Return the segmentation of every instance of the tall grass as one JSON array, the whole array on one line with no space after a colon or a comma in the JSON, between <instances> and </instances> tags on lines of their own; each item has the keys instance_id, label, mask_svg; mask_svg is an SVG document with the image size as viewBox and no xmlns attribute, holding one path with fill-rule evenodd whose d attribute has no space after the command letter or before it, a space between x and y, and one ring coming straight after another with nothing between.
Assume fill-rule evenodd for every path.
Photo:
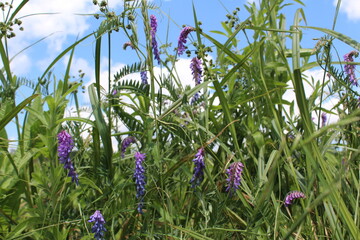
<instances>
[{"instance_id":1,"label":"tall grass","mask_svg":"<svg viewBox=\"0 0 360 240\"><path fill-rule=\"evenodd\" d=\"M247 3L245 10L249 17L244 21L239 21L237 8L222 21L223 29L208 33L203 30L196 13L196 4L191 13L194 19L184 58L197 57L202 63L202 82L192 88L181 85L181 73L175 68L180 55L166 42L160 48L160 64L155 60L153 26L150 22L150 15L157 15L157 6L144 0L124 2L123 12L112 12L105 3L99 2L100 17L98 30L78 40L55 58L36 83L30 84L34 93L20 103L15 103L15 94L26 81L13 75L7 48L12 40L1 34L0 51L3 66L1 70L0 153L0 238L5 239L90 239L95 237L88 219L98 209L106 221L104 239L360 239L359 208L360 189L359 178L359 94L342 69L343 59L333 59L334 39L340 40L359 51L359 43L333 30L304 25L305 15L302 1L293 1L299 8L293 16L285 16L281 11L288 5L282 0L262 0L259 6ZM88 87L92 116L82 119L80 102L76 93L81 84L71 82L69 76L74 50L78 44L90 37L95 41L95 82ZM111 38L119 31L124 33L132 47L127 49L139 57L138 61L111 73ZM59 163L57 134L64 129L72 135L75 147L69 156L79 177L78 187L67 175L67 170ZM145 196L137 198L134 177L135 164L134 153L139 151L147 156L143 164L145 171ZM227 191L228 181L227 169L235 162L241 162L243 166L240 188L232 194ZM313 49L301 49L302 32L309 28L320 31L325 35ZM197 167L195 161L202 147L205 151L203 180L194 188L190 182ZM305 90L311 82L305 74L306 70L321 67L324 71L323 79L313 85L314 92L308 97ZM18 136L16 151L8 151L9 141L5 128L15 118ZM108 92L103 91L100 80L101 56L107 54L109 66ZM57 78L49 70L67 54L71 54L62 80ZM285 198L290 191L302 191L306 197L285 206ZM321 113L339 115L339 121L321 126ZM75 99L78 116L65 117L70 97ZM27 1L23 1L14 11L8 9L10 18L4 19L3 24L9 25ZM339 97L339 102L330 109L323 108L323 99ZM149 84L127 77L141 72L147 72ZM121 157L122 143L128 135L136 139ZM291 103L284 98L288 90L295 92ZM156 76L155 68L160 68L169 74ZM16 115L21 111L26 113L22 124ZM200 91L200 98L192 104L191 99ZM225 41L217 40L218 35L227 36ZM105 41L108 52L100 52ZM138 212L138 205L142 203L143 213ZM288 18L292 20L291 28L287 27ZM124 126L128 129L124 133L118 130ZM139 37L142 28L146 38ZM162 42L155 34L157 43ZM112 148L117 143L118 150Z\"/></svg>"}]
</instances>

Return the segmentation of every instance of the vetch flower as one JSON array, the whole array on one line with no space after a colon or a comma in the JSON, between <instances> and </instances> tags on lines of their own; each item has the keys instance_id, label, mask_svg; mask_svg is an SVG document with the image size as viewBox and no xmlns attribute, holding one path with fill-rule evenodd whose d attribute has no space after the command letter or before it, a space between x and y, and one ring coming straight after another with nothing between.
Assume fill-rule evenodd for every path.
<instances>
[{"instance_id":1,"label":"vetch flower","mask_svg":"<svg viewBox=\"0 0 360 240\"><path fill-rule=\"evenodd\" d=\"M68 176L72 178L72 182L75 182L77 186L79 181L79 180L72 163L70 158L70 154L74 146L74 142L72 136L64 130L58 134L58 154L59 160L61 164L64 164L64 168L69 170Z\"/></svg>"},{"instance_id":2,"label":"vetch flower","mask_svg":"<svg viewBox=\"0 0 360 240\"><path fill-rule=\"evenodd\" d=\"M181 32L178 41L178 54L179 56L182 55L185 50L185 45L187 41L188 34L193 31L195 31L195 28L188 26L186 27L184 27Z\"/></svg>"},{"instance_id":3,"label":"vetch flower","mask_svg":"<svg viewBox=\"0 0 360 240\"><path fill-rule=\"evenodd\" d=\"M321 115L322 123L322 127L324 127L327 121L327 116L325 112L324 111Z\"/></svg>"},{"instance_id":4,"label":"vetch flower","mask_svg":"<svg viewBox=\"0 0 360 240\"><path fill-rule=\"evenodd\" d=\"M146 85L147 84L148 84L147 78L148 80L147 76L147 72L145 71L141 71L140 74L142 83Z\"/></svg>"},{"instance_id":5,"label":"vetch flower","mask_svg":"<svg viewBox=\"0 0 360 240\"><path fill-rule=\"evenodd\" d=\"M205 152L203 147L201 147L195 155L195 157L193 160L195 166L193 172L193 176L191 180L190 181L191 187L194 188L199 185L200 185L204 178L204 172L205 164L204 160Z\"/></svg>"},{"instance_id":6,"label":"vetch flower","mask_svg":"<svg viewBox=\"0 0 360 240\"><path fill-rule=\"evenodd\" d=\"M133 177L134 177L136 186L137 193L136 194L136 198L139 199L138 208L139 209L137 209L139 213L144 213L142 212L143 202L143 197L145 194L145 183L146 185L145 178L145 169L143 165L143 161L145 160L146 156L147 155L139 152L136 152L134 156L135 158L135 169Z\"/></svg>"},{"instance_id":7,"label":"vetch flower","mask_svg":"<svg viewBox=\"0 0 360 240\"><path fill-rule=\"evenodd\" d=\"M151 31L150 29L151 38L151 42L153 50L154 56L154 57L158 62L159 65L160 63L160 59L158 47L156 39L157 25L157 20L155 16L153 15L151 15L150 18L150 23Z\"/></svg>"},{"instance_id":8,"label":"vetch flower","mask_svg":"<svg viewBox=\"0 0 360 240\"><path fill-rule=\"evenodd\" d=\"M195 81L195 85L197 85L201 83L202 70L201 61L201 60L196 57L195 57L191 60L190 67L192 72L193 78ZM200 96L199 92L198 91L193 97L191 101L191 105L192 104L198 100Z\"/></svg>"},{"instance_id":9,"label":"vetch flower","mask_svg":"<svg viewBox=\"0 0 360 240\"><path fill-rule=\"evenodd\" d=\"M292 201L299 198L304 198L306 197L305 194L299 191L292 191L287 194L285 199L285 203L284 203L286 207L287 207L292 204Z\"/></svg>"},{"instance_id":10,"label":"vetch flower","mask_svg":"<svg viewBox=\"0 0 360 240\"><path fill-rule=\"evenodd\" d=\"M350 83L356 86L358 86L357 80L355 76L355 65L349 64L344 65L345 71L348 76ZM344 61L347 62L352 62L354 61L353 56L357 57L360 54L356 51L352 51L344 55Z\"/></svg>"},{"instance_id":11,"label":"vetch flower","mask_svg":"<svg viewBox=\"0 0 360 240\"><path fill-rule=\"evenodd\" d=\"M104 231L107 231L105 227L104 228L105 221L103 217L103 216L99 210L96 210L94 214L91 217L90 215L90 220L87 221L90 222L94 222L94 226L92 228L92 233L95 233L94 238L95 236L95 239L99 240L103 239L104 233Z\"/></svg>"},{"instance_id":12,"label":"vetch flower","mask_svg":"<svg viewBox=\"0 0 360 240\"><path fill-rule=\"evenodd\" d=\"M228 175L227 182L227 186L226 191L230 193L231 194L235 193L238 188L239 190L239 188L241 181L241 177L244 165L240 162L233 162L226 171L227 175Z\"/></svg>"},{"instance_id":13,"label":"vetch flower","mask_svg":"<svg viewBox=\"0 0 360 240\"><path fill-rule=\"evenodd\" d=\"M135 137L131 136L126 137L122 142L121 145L121 157L124 158L126 150L129 146L131 143L135 143L136 140Z\"/></svg>"}]
</instances>

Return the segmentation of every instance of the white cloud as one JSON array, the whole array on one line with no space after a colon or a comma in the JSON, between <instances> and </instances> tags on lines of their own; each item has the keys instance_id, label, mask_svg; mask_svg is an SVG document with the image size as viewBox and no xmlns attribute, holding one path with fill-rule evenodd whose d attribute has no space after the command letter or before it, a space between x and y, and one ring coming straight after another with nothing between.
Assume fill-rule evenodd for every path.
<instances>
[{"instance_id":1,"label":"white cloud","mask_svg":"<svg viewBox=\"0 0 360 240\"><path fill-rule=\"evenodd\" d=\"M358 0L342 0L340 10L346 13L347 17L352 20L359 20L360 18L360 1ZM338 0L334 0L333 2L336 7Z\"/></svg>"},{"instance_id":2,"label":"white cloud","mask_svg":"<svg viewBox=\"0 0 360 240\"><path fill-rule=\"evenodd\" d=\"M20 55L19 55L11 61L10 65L13 73L18 76L23 75L24 75L27 73L28 73L32 66L32 63L30 59L27 55L23 54L22 54Z\"/></svg>"},{"instance_id":3,"label":"white cloud","mask_svg":"<svg viewBox=\"0 0 360 240\"><path fill-rule=\"evenodd\" d=\"M314 86L318 83L322 83L324 71L319 69L320 70L308 70L303 73L308 77L303 79L304 88L306 99L310 97L314 90L313 86ZM297 104L295 95L294 88L290 80L288 83L288 90L283 94L283 99L290 102L294 101L294 115L299 117L300 113ZM322 109L330 110L338 103L338 99L333 96L327 97L326 87L325 86L324 99L322 105ZM338 121L338 116L331 114L327 114L328 118L328 122L331 123ZM314 111L311 117L315 118L317 123L318 117ZM290 110L288 106L283 106L285 110L290 114ZM319 104L321 99L317 98L314 104ZM328 78L326 75L326 81ZM311 81L313 77L313 82ZM293 115L289 117L294 117ZM304 80L307 79L307 81Z\"/></svg>"},{"instance_id":4,"label":"white cloud","mask_svg":"<svg viewBox=\"0 0 360 240\"><path fill-rule=\"evenodd\" d=\"M48 44L49 49L59 51L69 35L77 36L78 35L83 35L84 33L90 26L87 22L88 16L81 16L75 14L89 14L94 13L98 10L92 3L92 1L86 0L53 0L49 1L47 0L31 0L20 11L17 16L19 18L23 16L21 19L23 23L24 31L18 31L16 37L22 39L29 41L36 40L54 33L54 34L45 40ZM20 0L15 0L13 5L16 6L20 3ZM27 16L28 15L40 13L38 15Z\"/></svg>"}]
</instances>

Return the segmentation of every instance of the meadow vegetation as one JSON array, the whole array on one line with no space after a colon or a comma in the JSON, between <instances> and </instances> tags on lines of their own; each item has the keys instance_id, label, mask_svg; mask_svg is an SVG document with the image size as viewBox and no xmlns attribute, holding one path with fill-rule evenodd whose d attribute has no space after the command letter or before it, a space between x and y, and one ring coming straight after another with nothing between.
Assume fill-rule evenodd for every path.
<instances>
[{"instance_id":1,"label":"meadow vegetation","mask_svg":"<svg viewBox=\"0 0 360 240\"><path fill-rule=\"evenodd\" d=\"M5 17L1 23L0 50L2 65L0 75L0 239L209 239L360 239L360 159L359 151L360 113L355 61L360 47L358 42L334 30L307 25L302 1L264 0L258 5L248 4L220 19L223 28L205 33L194 4L187 14L194 19L192 26L183 26L179 33L179 41L171 44L157 35L158 22L161 12L154 2L143 0L126 0L120 13L108 8L107 1L93 0L99 11L94 17L98 18L98 29L70 45L50 63L44 73L35 82L13 74L7 49L15 35L12 29L21 27L21 21L16 17L29 0L24 0L17 6L0 3ZM83 83L72 79L70 73L75 48L86 39L93 39L95 59L95 81L85 89L90 99L91 118L84 118L78 94ZM121 32L128 37L122 41L127 52L138 55L138 60L108 75L107 86L101 86L100 59L105 55L111 68L111 38ZM176 63L181 58L189 58L194 81L191 87L183 85ZM302 34L309 29L315 30L323 35L311 49L301 48ZM50 70L65 56L69 57L67 67L62 76L54 76ZM12 123L17 134L16 149L9 150L10 141L5 127ZM353 52L334 54L334 39L339 40L352 47ZM31 88L32 93L16 103L15 98L20 87L25 85ZM323 79L313 79L303 73L312 69L323 69ZM293 16L284 16L283 11L290 3L299 7ZM75 114L71 116L65 114L71 98L76 104ZM337 99L336 104L330 108L324 108L325 99ZM287 91L292 91L294 97L290 102L284 96ZM337 121L329 123L326 118L331 115L339 116ZM310 86L314 90L308 97L304 89ZM154 68L162 68L166 74L158 75ZM240 21L239 14L249 17ZM128 79L137 74L142 78Z\"/></svg>"}]
</instances>

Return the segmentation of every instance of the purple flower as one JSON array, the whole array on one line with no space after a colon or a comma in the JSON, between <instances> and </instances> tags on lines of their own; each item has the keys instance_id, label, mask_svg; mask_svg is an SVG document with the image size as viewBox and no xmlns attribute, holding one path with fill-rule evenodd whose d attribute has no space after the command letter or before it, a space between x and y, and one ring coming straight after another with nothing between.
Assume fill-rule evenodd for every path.
<instances>
[{"instance_id":1,"label":"purple flower","mask_svg":"<svg viewBox=\"0 0 360 240\"><path fill-rule=\"evenodd\" d=\"M196 57L194 57L191 61L190 67L192 72L193 78L195 81L195 85L197 85L201 83L202 70L201 61L201 60ZM191 101L192 104L198 100L200 96L199 93L196 93L193 97Z\"/></svg>"},{"instance_id":2,"label":"purple flower","mask_svg":"<svg viewBox=\"0 0 360 240\"><path fill-rule=\"evenodd\" d=\"M228 175L227 182L227 186L226 191L230 193L231 194L235 193L238 188L239 190L239 188L241 181L241 177L244 165L240 162L233 162L226 171L227 175Z\"/></svg>"},{"instance_id":3,"label":"purple flower","mask_svg":"<svg viewBox=\"0 0 360 240\"><path fill-rule=\"evenodd\" d=\"M148 79L147 76L147 72L145 71L141 71L140 74L142 83L145 85L147 85L148 84L147 79Z\"/></svg>"},{"instance_id":4,"label":"purple flower","mask_svg":"<svg viewBox=\"0 0 360 240\"><path fill-rule=\"evenodd\" d=\"M134 177L136 186L137 193L136 194L136 198L140 200L138 204L138 209L137 209L139 213L144 213L142 212L143 202L143 197L145 193L145 183L146 185L145 178L145 170L143 166L143 162L145 159L146 158L146 154L143 154L139 152L136 152L134 156L135 158L135 169L133 177Z\"/></svg>"},{"instance_id":5,"label":"purple flower","mask_svg":"<svg viewBox=\"0 0 360 240\"><path fill-rule=\"evenodd\" d=\"M193 172L193 176L191 180L190 181L191 187L194 188L199 185L200 185L204 178L204 172L205 164L204 160L205 152L203 147L201 147L195 155L195 157L193 160L193 161L195 165Z\"/></svg>"},{"instance_id":6,"label":"purple flower","mask_svg":"<svg viewBox=\"0 0 360 240\"><path fill-rule=\"evenodd\" d=\"M124 158L126 150L129 146L131 143L135 143L136 140L135 137L131 136L126 137L122 142L121 145L121 157Z\"/></svg>"},{"instance_id":7,"label":"purple flower","mask_svg":"<svg viewBox=\"0 0 360 240\"><path fill-rule=\"evenodd\" d=\"M355 65L347 64L344 66L345 70L345 71L349 78L350 83L356 86L358 86L357 80L355 76ZM347 62L352 62L354 61L353 56L357 57L359 53L356 51L352 51L344 55L344 61Z\"/></svg>"},{"instance_id":8,"label":"purple flower","mask_svg":"<svg viewBox=\"0 0 360 240\"><path fill-rule=\"evenodd\" d=\"M150 21L151 31L150 29L152 47L153 49L154 57L158 62L159 65L160 63L160 59L158 47L156 39L157 25L157 20L155 16L153 15L151 15L150 17Z\"/></svg>"},{"instance_id":9,"label":"purple flower","mask_svg":"<svg viewBox=\"0 0 360 240\"><path fill-rule=\"evenodd\" d=\"M72 136L64 130L58 134L58 154L59 160L61 164L64 164L64 168L69 170L68 176L72 178L72 182L75 182L77 186L79 181L79 180L72 163L70 158L70 154L74 146L74 142Z\"/></svg>"},{"instance_id":10,"label":"purple flower","mask_svg":"<svg viewBox=\"0 0 360 240\"><path fill-rule=\"evenodd\" d=\"M116 95L117 94L117 90L115 88L112 93L112 95Z\"/></svg>"},{"instance_id":11,"label":"purple flower","mask_svg":"<svg viewBox=\"0 0 360 240\"><path fill-rule=\"evenodd\" d=\"M285 199L285 203L284 203L286 207L287 207L292 204L292 201L299 198L304 198L306 197L305 194L299 191L292 191L287 194Z\"/></svg>"},{"instance_id":12,"label":"purple flower","mask_svg":"<svg viewBox=\"0 0 360 240\"><path fill-rule=\"evenodd\" d=\"M125 44L124 42L123 48L125 51L127 47L131 47L131 49L134 49L134 47L132 43L130 42L126 42Z\"/></svg>"},{"instance_id":13,"label":"purple flower","mask_svg":"<svg viewBox=\"0 0 360 240\"><path fill-rule=\"evenodd\" d=\"M324 111L321 115L322 123L322 127L324 127L327 121L327 116L325 112Z\"/></svg>"},{"instance_id":14,"label":"purple flower","mask_svg":"<svg viewBox=\"0 0 360 240\"><path fill-rule=\"evenodd\" d=\"M190 32L195 31L195 28L188 26L184 28L183 28L180 34L178 41L178 54L179 56L182 55L185 50L185 45L183 44L186 44L188 35Z\"/></svg>"},{"instance_id":15,"label":"purple flower","mask_svg":"<svg viewBox=\"0 0 360 240\"><path fill-rule=\"evenodd\" d=\"M103 239L104 231L106 231L106 228L104 227L105 221L103 217L103 216L99 210L96 210L94 214L91 217L90 215L90 220L87 221L90 222L94 222L94 226L92 228L92 233L95 233L94 238L95 236L95 239L99 240Z\"/></svg>"}]
</instances>

